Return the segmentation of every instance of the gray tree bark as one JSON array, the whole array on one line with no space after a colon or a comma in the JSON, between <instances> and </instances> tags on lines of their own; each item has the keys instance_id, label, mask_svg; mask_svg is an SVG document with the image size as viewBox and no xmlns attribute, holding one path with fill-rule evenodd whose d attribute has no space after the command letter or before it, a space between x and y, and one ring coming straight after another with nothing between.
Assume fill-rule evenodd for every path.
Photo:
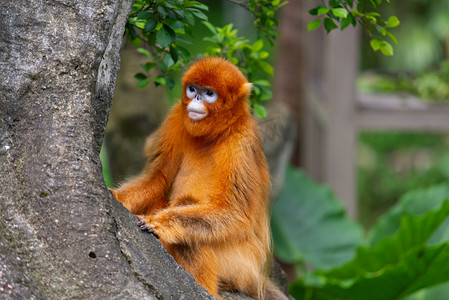
<instances>
[{"instance_id":1,"label":"gray tree bark","mask_svg":"<svg viewBox=\"0 0 449 300\"><path fill-rule=\"evenodd\" d=\"M139 231L134 217L112 198L102 178L99 154L119 65L119 51L126 21L132 2L128 0L1 0L0 5L0 228L0 299L213 299L210 295L167 254L159 242L152 236Z\"/></svg>"}]
</instances>

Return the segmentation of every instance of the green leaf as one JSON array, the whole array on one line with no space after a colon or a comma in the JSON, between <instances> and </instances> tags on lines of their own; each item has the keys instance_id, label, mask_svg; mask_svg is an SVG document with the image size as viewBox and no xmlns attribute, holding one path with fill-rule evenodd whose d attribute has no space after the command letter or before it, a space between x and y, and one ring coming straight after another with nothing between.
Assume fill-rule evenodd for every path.
<instances>
[{"instance_id":1,"label":"green leaf","mask_svg":"<svg viewBox=\"0 0 449 300\"><path fill-rule=\"evenodd\" d=\"M254 85L258 85L262 86L269 87L271 86L270 82L267 80L259 79L261 80L257 80L253 82Z\"/></svg>"},{"instance_id":2,"label":"green leaf","mask_svg":"<svg viewBox=\"0 0 449 300\"><path fill-rule=\"evenodd\" d=\"M444 184L431 187L427 189L421 189L409 192L403 195L395 206L388 211L388 213L382 216L370 232L370 241L371 245L378 243L381 239L392 236L399 229L401 217L404 214L408 214L417 216L422 215L430 211L437 209L447 199L449 199L449 184ZM439 242L444 241L449 241L449 226L442 226L447 230L442 233L437 241ZM446 239L442 237L446 235Z\"/></svg>"},{"instance_id":3,"label":"green leaf","mask_svg":"<svg viewBox=\"0 0 449 300\"><path fill-rule=\"evenodd\" d=\"M341 22L340 29L342 30L344 29L351 24L354 26L356 25L356 21L352 15L350 14L348 14L346 18L342 19Z\"/></svg>"},{"instance_id":4,"label":"green leaf","mask_svg":"<svg viewBox=\"0 0 449 300\"><path fill-rule=\"evenodd\" d=\"M383 41L377 38L374 38L370 40L370 44L372 48L374 51L378 51L381 48Z\"/></svg>"},{"instance_id":5,"label":"green leaf","mask_svg":"<svg viewBox=\"0 0 449 300\"><path fill-rule=\"evenodd\" d=\"M137 19L143 19L145 20L149 18L150 16L150 12L148 11L142 11L137 14Z\"/></svg>"},{"instance_id":6,"label":"green leaf","mask_svg":"<svg viewBox=\"0 0 449 300\"><path fill-rule=\"evenodd\" d=\"M137 81L137 86L138 88L142 88L146 87L149 83L149 80L147 79L145 80L141 80Z\"/></svg>"},{"instance_id":7,"label":"green leaf","mask_svg":"<svg viewBox=\"0 0 449 300\"><path fill-rule=\"evenodd\" d=\"M357 256L350 262L341 267L325 273L329 277L341 279L347 279L362 276L365 274L379 272L382 268L399 263L402 257L408 254L411 250L426 246L427 242L449 215L449 201L445 201L437 210L427 212L425 215L417 216L406 214L402 215L400 229L393 235L383 239L370 248L366 247L362 247L357 250Z\"/></svg>"},{"instance_id":8,"label":"green leaf","mask_svg":"<svg viewBox=\"0 0 449 300\"><path fill-rule=\"evenodd\" d=\"M283 262L292 263L304 262L316 268L327 269L338 266L352 258L357 247L363 243L363 233L361 227L347 218L342 204L333 194L329 188L317 184L307 177L302 171L290 167L287 172L284 188L279 196L273 203L271 223L274 243L274 250L277 257Z\"/></svg>"},{"instance_id":9,"label":"green leaf","mask_svg":"<svg viewBox=\"0 0 449 300\"><path fill-rule=\"evenodd\" d=\"M175 48L171 45L170 44L169 51L171 57L175 64L177 62L179 57L177 52Z\"/></svg>"},{"instance_id":10,"label":"green leaf","mask_svg":"<svg viewBox=\"0 0 449 300\"><path fill-rule=\"evenodd\" d=\"M380 51L386 56L392 56L394 52L393 53L393 49L392 45L385 41L383 41L382 46L381 44Z\"/></svg>"},{"instance_id":11,"label":"green leaf","mask_svg":"<svg viewBox=\"0 0 449 300\"><path fill-rule=\"evenodd\" d=\"M273 75L274 69L273 71L273 67L268 63L264 61L259 61L259 65L265 73L270 74L268 75Z\"/></svg>"},{"instance_id":12,"label":"green leaf","mask_svg":"<svg viewBox=\"0 0 449 300\"><path fill-rule=\"evenodd\" d=\"M300 281L296 283L292 289L293 296L300 298L301 294L307 293L309 299L337 299L390 300L401 299L420 289L441 283L449 280L449 243L445 243L434 246L427 246L427 242L449 216L449 200L444 202L438 210L430 211L421 216L414 216L406 214L402 216L400 229L395 235L381 240L374 246L370 248L362 247L358 249L356 258L342 267L326 272L318 272L319 277L310 282Z\"/></svg>"},{"instance_id":13,"label":"green leaf","mask_svg":"<svg viewBox=\"0 0 449 300\"><path fill-rule=\"evenodd\" d=\"M337 8L333 8L332 11L333 14L338 17L345 18L347 17L348 13L348 11L344 8L339 7Z\"/></svg>"},{"instance_id":14,"label":"green leaf","mask_svg":"<svg viewBox=\"0 0 449 300\"><path fill-rule=\"evenodd\" d=\"M317 15L322 15L328 13L330 11L329 8L325 7L319 7L317 11Z\"/></svg>"},{"instance_id":15,"label":"green leaf","mask_svg":"<svg viewBox=\"0 0 449 300\"><path fill-rule=\"evenodd\" d=\"M268 57L269 57L269 53L266 51L261 51L259 54L259 59L263 60L264 59Z\"/></svg>"},{"instance_id":16,"label":"green leaf","mask_svg":"<svg viewBox=\"0 0 449 300\"><path fill-rule=\"evenodd\" d=\"M431 247L418 251L413 251L404 257L402 261L396 266L389 266L377 273L371 274L351 280L344 281L330 280L320 287L311 288L302 282L296 282L290 290L291 294L297 299L307 299L300 296L308 295L308 299L321 300L352 300L356 299L371 300L395 300L402 299L407 296L418 290L439 284L449 280L449 244L446 243L439 246ZM303 294L297 294L298 291Z\"/></svg>"},{"instance_id":17,"label":"green leaf","mask_svg":"<svg viewBox=\"0 0 449 300\"><path fill-rule=\"evenodd\" d=\"M321 23L321 19L317 19L312 21L307 24L307 28L309 32L313 30L314 30L319 27Z\"/></svg>"},{"instance_id":18,"label":"green leaf","mask_svg":"<svg viewBox=\"0 0 449 300\"><path fill-rule=\"evenodd\" d=\"M189 62L190 60L191 55L189 51L185 48L181 46L177 45L176 49L178 53L178 54L185 62Z\"/></svg>"},{"instance_id":19,"label":"green leaf","mask_svg":"<svg viewBox=\"0 0 449 300\"><path fill-rule=\"evenodd\" d=\"M196 1L184 1L186 7L192 7L203 10L207 11L209 10L208 6L205 5Z\"/></svg>"},{"instance_id":20,"label":"green leaf","mask_svg":"<svg viewBox=\"0 0 449 300\"><path fill-rule=\"evenodd\" d=\"M202 20L207 21L208 19L207 15L206 15L202 12L200 10L194 9L189 9L190 12L196 17Z\"/></svg>"},{"instance_id":21,"label":"green leaf","mask_svg":"<svg viewBox=\"0 0 449 300\"><path fill-rule=\"evenodd\" d=\"M142 41L140 38L136 38L134 39L130 39L130 40L134 47L136 47L136 48L140 46Z\"/></svg>"},{"instance_id":22,"label":"green leaf","mask_svg":"<svg viewBox=\"0 0 449 300\"><path fill-rule=\"evenodd\" d=\"M169 18L165 20L165 24L166 24L171 28L174 30L184 30L184 24L181 20Z\"/></svg>"},{"instance_id":23,"label":"green leaf","mask_svg":"<svg viewBox=\"0 0 449 300\"><path fill-rule=\"evenodd\" d=\"M184 14L185 16L185 20L188 24L192 26L195 25L195 17L192 12L191 12L187 10L186 10Z\"/></svg>"},{"instance_id":24,"label":"green leaf","mask_svg":"<svg viewBox=\"0 0 449 300\"><path fill-rule=\"evenodd\" d=\"M395 44L398 45L398 43L396 37L391 33L387 31L386 33Z\"/></svg>"},{"instance_id":25,"label":"green leaf","mask_svg":"<svg viewBox=\"0 0 449 300\"><path fill-rule=\"evenodd\" d=\"M338 27L334 22L333 20L329 18L325 18L324 21L324 26L326 30L327 33L329 33L334 29L338 28Z\"/></svg>"},{"instance_id":26,"label":"green leaf","mask_svg":"<svg viewBox=\"0 0 449 300\"><path fill-rule=\"evenodd\" d=\"M138 73L134 75L134 79L135 78L138 80L143 80L147 79L147 76L145 74L141 73Z\"/></svg>"},{"instance_id":27,"label":"green leaf","mask_svg":"<svg viewBox=\"0 0 449 300\"><path fill-rule=\"evenodd\" d=\"M210 32L216 35L217 33L218 35L218 32L215 26L210 23L210 22L205 21L201 22L208 28Z\"/></svg>"},{"instance_id":28,"label":"green leaf","mask_svg":"<svg viewBox=\"0 0 449 300\"><path fill-rule=\"evenodd\" d=\"M155 18L151 18L145 23L144 32L144 33L148 33L151 32L156 29L156 28L158 24L158 20Z\"/></svg>"},{"instance_id":29,"label":"green leaf","mask_svg":"<svg viewBox=\"0 0 449 300\"><path fill-rule=\"evenodd\" d=\"M166 83L166 79L162 76L158 76L154 78L153 79L153 80L156 85L156 86L161 85L165 85Z\"/></svg>"},{"instance_id":30,"label":"green leaf","mask_svg":"<svg viewBox=\"0 0 449 300\"><path fill-rule=\"evenodd\" d=\"M149 62L141 65L144 69L147 73L148 72L156 66L156 63Z\"/></svg>"},{"instance_id":31,"label":"green leaf","mask_svg":"<svg viewBox=\"0 0 449 300\"><path fill-rule=\"evenodd\" d=\"M397 27L400 23L399 19L395 16L392 16L388 18L386 25L387 28L392 28Z\"/></svg>"},{"instance_id":32,"label":"green leaf","mask_svg":"<svg viewBox=\"0 0 449 300\"><path fill-rule=\"evenodd\" d=\"M157 10L163 18L166 18L168 16L168 12L166 8L163 6L159 5L157 8Z\"/></svg>"},{"instance_id":33,"label":"green leaf","mask_svg":"<svg viewBox=\"0 0 449 300\"><path fill-rule=\"evenodd\" d=\"M258 52L262 49L264 44L262 39L257 40L253 45L252 48L253 53L254 52Z\"/></svg>"},{"instance_id":34,"label":"green leaf","mask_svg":"<svg viewBox=\"0 0 449 300\"><path fill-rule=\"evenodd\" d=\"M141 48L137 48L137 52L138 52L146 56L146 57L151 59L152 57L150 53L147 49Z\"/></svg>"},{"instance_id":35,"label":"green leaf","mask_svg":"<svg viewBox=\"0 0 449 300\"><path fill-rule=\"evenodd\" d=\"M261 105L256 103L253 103L254 112L256 116L260 117L261 119L265 119L267 114L267 112L264 106Z\"/></svg>"},{"instance_id":36,"label":"green leaf","mask_svg":"<svg viewBox=\"0 0 449 300\"><path fill-rule=\"evenodd\" d=\"M164 25L157 33L156 36L156 40L162 48L167 48L173 41L174 40L172 35L167 29Z\"/></svg>"},{"instance_id":37,"label":"green leaf","mask_svg":"<svg viewBox=\"0 0 449 300\"><path fill-rule=\"evenodd\" d=\"M318 13L318 8L320 7L316 7L314 8L310 10L309 9L309 14L312 15L317 15Z\"/></svg>"}]
</instances>

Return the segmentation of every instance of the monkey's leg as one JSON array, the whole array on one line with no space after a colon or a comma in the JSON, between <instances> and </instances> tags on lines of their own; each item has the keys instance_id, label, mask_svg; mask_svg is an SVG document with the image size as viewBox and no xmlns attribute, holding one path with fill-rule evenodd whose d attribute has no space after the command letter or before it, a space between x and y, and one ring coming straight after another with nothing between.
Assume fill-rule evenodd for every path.
<instances>
[{"instance_id":1,"label":"monkey's leg","mask_svg":"<svg viewBox=\"0 0 449 300\"><path fill-rule=\"evenodd\" d=\"M193 275L196 281L211 294L216 298L221 299L218 294L218 289L217 260L213 250L210 246L204 245L193 247L186 245L179 244L177 245L173 245L166 244L162 241L163 245L174 258L177 263L185 267L186 271Z\"/></svg>"}]
</instances>

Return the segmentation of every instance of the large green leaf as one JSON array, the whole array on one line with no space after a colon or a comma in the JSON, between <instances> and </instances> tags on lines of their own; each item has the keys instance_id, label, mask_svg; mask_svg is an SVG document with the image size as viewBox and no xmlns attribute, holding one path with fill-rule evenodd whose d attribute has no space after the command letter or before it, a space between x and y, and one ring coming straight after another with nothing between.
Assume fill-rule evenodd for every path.
<instances>
[{"instance_id":1,"label":"large green leaf","mask_svg":"<svg viewBox=\"0 0 449 300\"><path fill-rule=\"evenodd\" d=\"M449 184L442 184L431 188L411 191L403 195L398 202L388 213L381 217L371 232L370 237L371 245L376 244L381 239L392 235L399 229L401 216L406 213L413 215L421 215L429 211L434 210L440 206L442 202L449 198ZM449 241L449 226L442 226L435 236L430 241L434 243L436 242Z\"/></svg>"},{"instance_id":2,"label":"large green leaf","mask_svg":"<svg viewBox=\"0 0 449 300\"><path fill-rule=\"evenodd\" d=\"M401 299L417 290L449 281L449 242L433 246L426 245L429 240L449 215L449 201L445 201L438 210L428 212L420 216L406 214L402 216L400 227L396 234L381 240L374 246L369 248L363 247L359 248L356 257L350 262L341 267L325 272L317 272L318 279L314 277L314 281L299 281L293 285L291 291L297 299L331 299L335 300L340 299L386 300Z\"/></svg>"},{"instance_id":3,"label":"large green leaf","mask_svg":"<svg viewBox=\"0 0 449 300\"><path fill-rule=\"evenodd\" d=\"M346 218L343 205L336 199L329 188L318 185L310 179L300 170L288 168L284 190L273 205L272 216L272 229L276 256L282 261L292 263L304 262L316 268L324 269L338 266L349 260L354 256L356 248L362 244L364 240L362 231L359 225Z\"/></svg>"},{"instance_id":4,"label":"large green leaf","mask_svg":"<svg viewBox=\"0 0 449 300\"><path fill-rule=\"evenodd\" d=\"M440 206L445 199L449 199L449 184L442 184L426 189L422 189L406 193L390 211L381 218L371 232L371 244L375 244L381 239L392 235L399 229L400 223L400 218L402 214L406 213L414 215L421 215L428 211L433 210ZM447 300L449 293L449 282L432 288L422 290L407 298L411 300ZM449 242L449 217L444 222L428 241L428 244L433 245L442 242Z\"/></svg>"}]
</instances>

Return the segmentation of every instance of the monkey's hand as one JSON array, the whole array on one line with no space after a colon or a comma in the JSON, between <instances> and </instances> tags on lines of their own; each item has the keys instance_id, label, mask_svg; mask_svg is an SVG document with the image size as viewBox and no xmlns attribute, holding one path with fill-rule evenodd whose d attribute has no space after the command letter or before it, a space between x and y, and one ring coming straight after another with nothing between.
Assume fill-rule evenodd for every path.
<instances>
[{"instance_id":1,"label":"monkey's hand","mask_svg":"<svg viewBox=\"0 0 449 300\"><path fill-rule=\"evenodd\" d=\"M152 224L150 220L148 223L144 216L137 216L138 220L139 220L138 223L139 228L143 231L147 231L152 234L157 238L159 239L159 236L155 229L155 225Z\"/></svg>"}]
</instances>

